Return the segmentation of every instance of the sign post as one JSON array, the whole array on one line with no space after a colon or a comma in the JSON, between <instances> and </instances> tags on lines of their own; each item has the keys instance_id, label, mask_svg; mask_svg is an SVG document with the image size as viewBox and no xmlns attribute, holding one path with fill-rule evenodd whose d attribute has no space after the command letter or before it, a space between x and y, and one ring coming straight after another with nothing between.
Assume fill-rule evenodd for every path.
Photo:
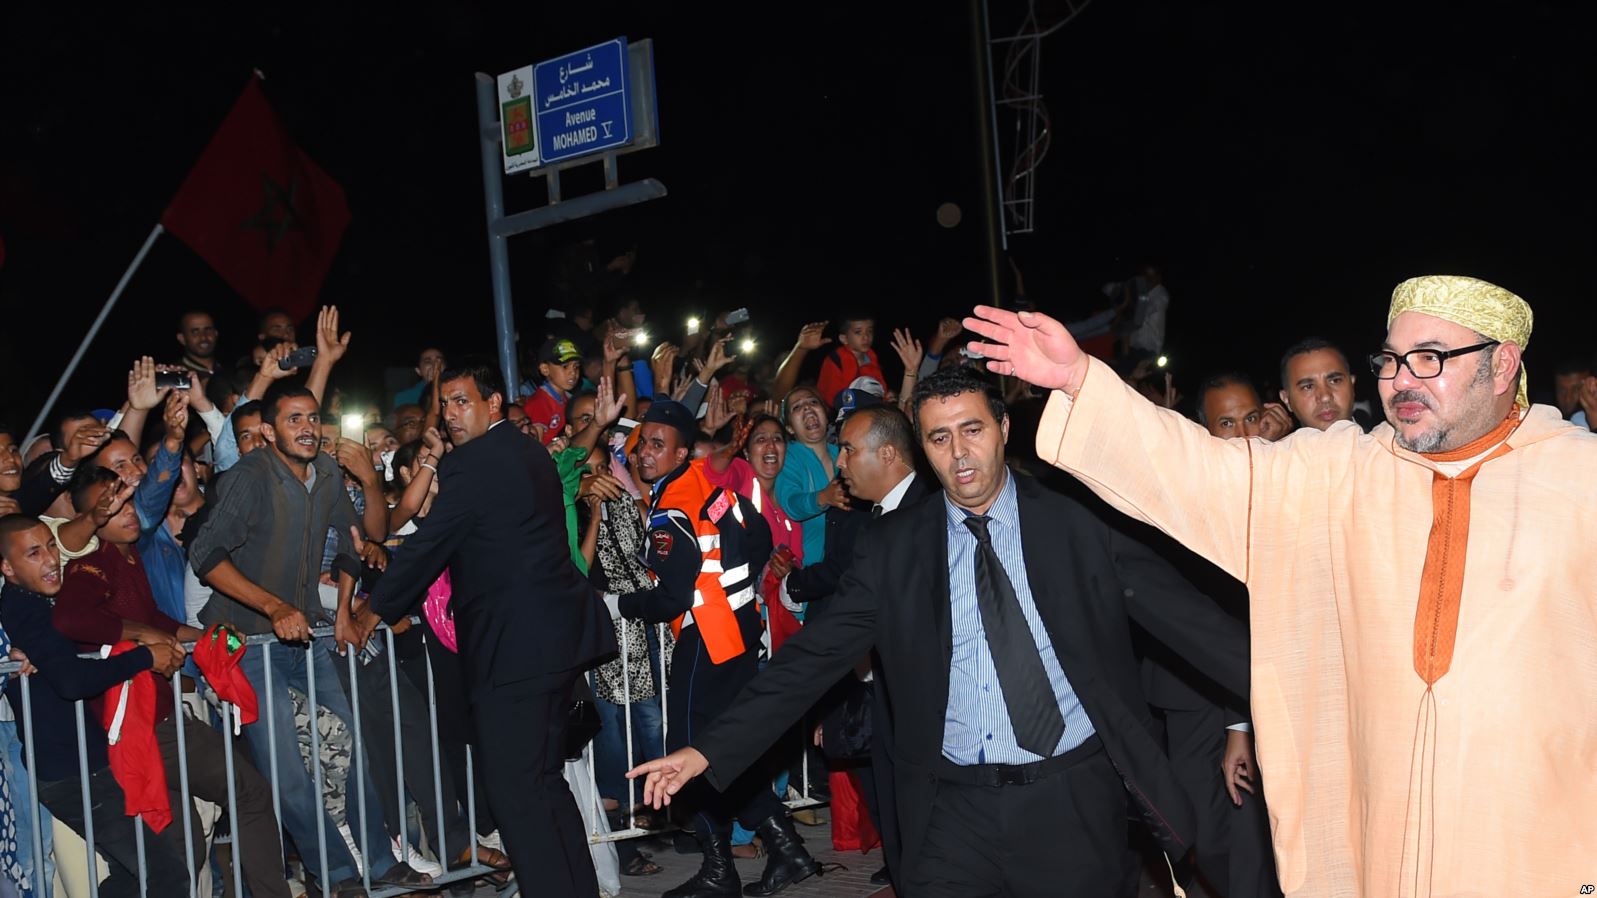
<instances>
[{"instance_id":1,"label":"sign post","mask_svg":"<svg viewBox=\"0 0 1597 898\"><path fill-rule=\"evenodd\" d=\"M534 105L543 161L547 164L620 147L630 142L632 137L627 44L619 38L533 66Z\"/></svg>"},{"instance_id":2,"label":"sign post","mask_svg":"<svg viewBox=\"0 0 1597 898\"><path fill-rule=\"evenodd\" d=\"M665 196L665 186L653 178L625 184L619 182L617 156L659 144L656 106L654 100L653 41L619 38L494 77L479 72L476 77L485 202L498 350L509 402L516 399L520 378L510 284L507 237ZM546 205L507 215L504 206L502 175L523 172L547 177L549 201ZM601 160L605 169L605 190L563 200L559 180L561 169Z\"/></svg>"}]
</instances>

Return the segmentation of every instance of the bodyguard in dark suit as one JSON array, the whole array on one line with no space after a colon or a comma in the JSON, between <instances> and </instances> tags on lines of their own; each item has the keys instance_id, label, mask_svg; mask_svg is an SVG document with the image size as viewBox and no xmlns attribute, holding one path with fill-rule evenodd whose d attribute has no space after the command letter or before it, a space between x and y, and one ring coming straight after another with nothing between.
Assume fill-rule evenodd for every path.
<instances>
[{"instance_id":1,"label":"bodyguard in dark suit","mask_svg":"<svg viewBox=\"0 0 1597 898\"><path fill-rule=\"evenodd\" d=\"M915 417L922 445L944 491L877 521L865 535L826 615L793 637L725 714L689 748L637 768L632 775L648 774L645 798L660 804L702 772L712 784L724 783L758 757L765 745L874 644L881 662L877 684L892 720L894 780L901 843L896 865L909 898L1114 894L1125 862L1127 799L1171 855L1183 855L1194 840L1197 818L1155 740L1130 643L1129 615L1232 691L1247 694L1247 646L1243 629L1144 547L1118 534L1078 505L1015 476L1003 464L1008 418L997 390L968 372L951 369L928 378L915 390Z\"/></svg>"},{"instance_id":2,"label":"bodyguard in dark suit","mask_svg":"<svg viewBox=\"0 0 1597 898\"><path fill-rule=\"evenodd\" d=\"M1212 821L1210 842L1197 845L1193 860L1213 889L1228 898L1279 898L1282 894L1276 873L1265 802L1253 755L1245 701L1224 691L1169 648L1135 630L1132 639L1142 655L1142 682L1148 703L1163 714L1167 753L1197 812ZM1245 585L1150 526L1132 523L1127 531L1171 562L1178 572L1240 622L1246 623L1249 603ZM1102 508L1106 514L1117 515L1094 495L1084 501Z\"/></svg>"},{"instance_id":3,"label":"bodyguard in dark suit","mask_svg":"<svg viewBox=\"0 0 1597 898\"><path fill-rule=\"evenodd\" d=\"M469 685L479 755L492 810L520 884L539 895L592 897L598 889L580 813L562 774L566 722L574 681L583 670L616 651L612 625L587 583L571 562L561 485L553 461L543 447L503 421L503 391L497 372L484 363L444 371L440 379L444 419L454 447L439 463L439 493L432 510L389 567L370 599L374 612L391 623L410 612L446 564L452 576L451 610L455 621L459 652Z\"/></svg>"},{"instance_id":4,"label":"bodyguard in dark suit","mask_svg":"<svg viewBox=\"0 0 1597 898\"><path fill-rule=\"evenodd\" d=\"M850 495L863 510L829 508L827 513L826 554L822 562L787 572L782 582L784 601L808 601L807 620L811 623L826 615L830 599L853 560L858 539L880 516L911 506L934 490L926 482L937 482L915 472L916 449L912 426L897 408L871 398L841 419L837 467ZM834 733L852 699L868 698L871 707L868 762L851 765L872 821L881 837L884 857L896 857L899 837L892 786L892 723L872 682L864 682L851 670L821 702L826 745L834 745ZM872 884L888 884L892 871L885 865L871 876Z\"/></svg>"}]
</instances>

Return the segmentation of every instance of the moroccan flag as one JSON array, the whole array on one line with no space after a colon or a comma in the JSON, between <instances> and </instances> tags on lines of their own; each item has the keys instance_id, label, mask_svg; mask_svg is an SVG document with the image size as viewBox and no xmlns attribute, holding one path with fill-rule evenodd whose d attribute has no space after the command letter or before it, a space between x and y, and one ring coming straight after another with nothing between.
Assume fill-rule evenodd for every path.
<instances>
[{"instance_id":1,"label":"moroccan flag","mask_svg":"<svg viewBox=\"0 0 1597 898\"><path fill-rule=\"evenodd\" d=\"M258 79L253 76L162 217L161 224L199 254L256 309L279 306L301 321L315 308L317 295L351 216L341 186L316 165L287 135L262 92Z\"/></svg>"}]
</instances>

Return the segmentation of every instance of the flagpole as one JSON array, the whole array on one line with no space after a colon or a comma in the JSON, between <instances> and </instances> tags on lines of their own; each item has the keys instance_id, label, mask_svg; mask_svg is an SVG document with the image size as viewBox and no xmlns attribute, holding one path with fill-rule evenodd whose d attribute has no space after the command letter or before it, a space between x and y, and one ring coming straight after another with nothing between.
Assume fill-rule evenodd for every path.
<instances>
[{"instance_id":1,"label":"flagpole","mask_svg":"<svg viewBox=\"0 0 1597 898\"><path fill-rule=\"evenodd\" d=\"M158 222L153 228L129 266L124 273L100 311L69 363L28 432L28 440L38 434L82 358L137 269L142 263L156 240L166 229ZM60 451L66 447L52 447Z\"/></svg>"}]
</instances>

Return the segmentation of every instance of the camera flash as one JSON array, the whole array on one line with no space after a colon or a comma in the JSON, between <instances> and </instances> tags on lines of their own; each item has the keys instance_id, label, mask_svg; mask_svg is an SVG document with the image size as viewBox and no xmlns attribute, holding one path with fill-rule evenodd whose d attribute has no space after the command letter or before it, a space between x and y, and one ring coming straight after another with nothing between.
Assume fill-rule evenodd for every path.
<instances>
[{"instance_id":1,"label":"camera flash","mask_svg":"<svg viewBox=\"0 0 1597 898\"><path fill-rule=\"evenodd\" d=\"M359 414L346 414L341 416L341 429L345 437L358 440L362 437L364 429L364 417Z\"/></svg>"},{"instance_id":2,"label":"camera flash","mask_svg":"<svg viewBox=\"0 0 1597 898\"><path fill-rule=\"evenodd\" d=\"M1162 368L1167 367L1169 361L1167 356L1162 355L1157 358L1156 363L1157 367Z\"/></svg>"},{"instance_id":3,"label":"camera flash","mask_svg":"<svg viewBox=\"0 0 1597 898\"><path fill-rule=\"evenodd\" d=\"M635 345L640 346L646 346L650 340L649 336L646 332L640 331L633 337Z\"/></svg>"},{"instance_id":4,"label":"camera flash","mask_svg":"<svg viewBox=\"0 0 1597 898\"><path fill-rule=\"evenodd\" d=\"M746 338L741 341L740 348L743 353L753 353L756 347L756 342L751 338Z\"/></svg>"}]
</instances>

